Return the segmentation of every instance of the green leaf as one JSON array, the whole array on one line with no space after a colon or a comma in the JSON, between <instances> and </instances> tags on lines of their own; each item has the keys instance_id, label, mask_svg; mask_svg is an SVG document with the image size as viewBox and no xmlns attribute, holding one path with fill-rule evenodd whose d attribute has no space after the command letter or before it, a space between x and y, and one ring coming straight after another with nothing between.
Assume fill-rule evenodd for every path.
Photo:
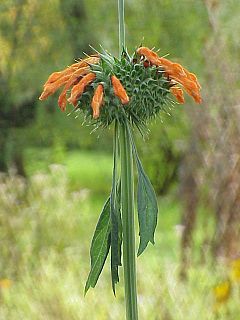
<instances>
[{"instance_id":1,"label":"green leaf","mask_svg":"<svg viewBox=\"0 0 240 320\"><path fill-rule=\"evenodd\" d=\"M138 173L138 186L137 199L138 213L139 225L140 233L139 231L140 238L140 242L137 255L139 256L145 249L150 241L154 245L154 235L157 223L158 206L156 197L155 192L151 183L143 168L139 158L136 154L136 158Z\"/></svg>"},{"instance_id":2,"label":"green leaf","mask_svg":"<svg viewBox=\"0 0 240 320\"><path fill-rule=\"evenodd\" d=\"M137 200L138 212L139 228L140 242L137 255L139 256L145 249L150 241L154 245L154 235L157 223L158 207L156 195L153 187L149 179L144 170L141 162L138 155L136 147L130 127L128 123L128 131L131 139L131 143L136 162L138 173L138 185Z\"/></svg>"},{"instance_id":3,"label":"green leaf","mask_svg":"<svg viewBox=\"0 0 240 320\"><path fill-rule=\"evenodd\" d=\"M110 246L111 221L110 214L110 199L109 197L104 206L96 227L92 241L90 251L91 263L91 267L86 284L85 289L85 295L90 287L94 288L97 282L102 270L109 252Z\"/></svg>"}]
</instances>

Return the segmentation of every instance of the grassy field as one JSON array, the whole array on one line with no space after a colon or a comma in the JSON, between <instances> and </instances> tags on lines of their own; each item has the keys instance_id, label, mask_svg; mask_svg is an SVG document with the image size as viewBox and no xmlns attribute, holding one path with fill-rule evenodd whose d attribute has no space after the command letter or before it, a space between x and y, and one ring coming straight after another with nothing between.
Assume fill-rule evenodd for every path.
<instances>
[{"instance_id":1,"label":"grassy field","mask_svg":"<svg viewBox=\"0 0 240 320\"><path fill-rule=\"evenodd\" d=\"M53 164L54 156L49 150L27 150L26 155L27 172L31 176L28 183L14 176L0 178L0 232L1 246L0 319L5 320L71 320L76 319L85 320L124 320L124 301L123 282L117 287L117 298L111 293L109 260L107 261L104 271L96 288L89 291L85 298L83 293L89 266L89 249L91 239L100 210L109 192L111 180L111 156L99 153L58 151L62 156L61 165ZM220 266L201 265L197 257L189 271L189 282L180 282L178 277L179 269L179 234L177 226L180 221L181 209L173 194L159 200L159 220L156 237L156 245L150 247L138 260L138 293L140 320L197 320L228 319L237 320L239 315L239 288L236 283L232 289L232 297L217 309L214 301L213 288L216 284L222 282L228 274L228 270ZM203 236L204 231L199 229L197 237Z\"/></svg>"}]
</instances>

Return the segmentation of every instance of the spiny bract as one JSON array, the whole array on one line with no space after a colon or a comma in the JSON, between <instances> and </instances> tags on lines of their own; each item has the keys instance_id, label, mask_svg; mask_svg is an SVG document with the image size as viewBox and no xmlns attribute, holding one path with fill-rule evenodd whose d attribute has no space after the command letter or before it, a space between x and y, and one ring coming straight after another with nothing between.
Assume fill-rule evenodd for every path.
<instances>
[{"instance_id":1,"label":"spiny bract","mask_svg":"<svg viewBox=\"0 0 240 320\"><path fill-rule=\"evenodd\" d=\"M202 103L200 92L201 87L195 74L190 72L182 66L163 57L159 57L157 53L146 47L139 47L134 54L130 57L126 50L123 50L120 60L114 57L104 50L102 54L95 50L97 53L75 63L63 70L51 74L44 85L44 89L39 99L44 100L57 91L60 87L64 86L58 100L59 107L65 112L67 101L74 106L74 110L83 112L85 119L99 127L108 127L114 120L122 122L127 120L136 125L139 130L151 119L157 116L161 110L168 112L174 102L171 98L172 94L180 104L185 102L183 89L193 98L196 103ZM71 96L67 99L68 90Z\"/></svg>"},{"instance_id":2,"label":"spiny bract","mask_svg":"<svg viewBox=\"0 0 240 320\"><path fill-rule=\"evenodd\" d=\"M100 83L104 86L104 102L99 117L94 121L97 125L105 127L109 125L115 120L122 121L127 117L132 123L138 125L146 123L150 119L154 117L168 105L174 104L169 95L169 90L172 85L169 79L164 75L164 71L162 67L157 67L149 64L135 55L131 58L125 51L122 55L121 59L113 58L109 53L105 52L100 56L99 64L91 65L92 72L96 73L96 78L79 99L78 105L78 109L82 111L91 122L92 116L91 100L95 90ZM127 93L129 100L128 104L123 105L114 92L111 80L111 75L115 75L120 81Z\"/></svg>"}]
</instances>

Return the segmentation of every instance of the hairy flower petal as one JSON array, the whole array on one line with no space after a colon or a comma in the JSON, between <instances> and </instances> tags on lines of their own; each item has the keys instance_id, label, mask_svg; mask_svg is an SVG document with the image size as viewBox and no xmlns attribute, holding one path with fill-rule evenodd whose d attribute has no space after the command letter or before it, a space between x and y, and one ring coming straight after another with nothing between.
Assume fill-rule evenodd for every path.
<instances>
[{"instance_id":1,"label":"hairy flower petal","mask_svg":"<svg viewBox=\"0 0 240 320\"><path fill-rule=\"evenodd\" d=\"M187 93L193 98L195 102L200 104L202 101L198 86L197 86L196 82L189 80L191 79L185 78L187 79L184 79L180 82Z\"/></svg>"},{"instance_id":2,"label":"hairy flower petal","mask_svg":"<svg viewBox=\"0 0 240 320\"><path fill-rule=\"evenodd\" d=\"M93 96L92 100L91 105L93 112L93 118L96 119L99 117L100 113L100 109L103 103L103 98L104 88L102 84L99 84L96 89Z\"/></svg>"},{"instance_id":3,"label":"hairy flower petal","mask_svg":"<svg viewBox=\"0 0 240 320\"><path fill-rule=\"evenodd\" d=\"M70 76L71 75L67 75L63 77L62 77L56 81L52 83L50 83L44 86L44 90L41 95L40 94L39 100L44 100L48 98L49 96L53 94L62 86L69 80Z\"/></svg>"},{"instance_id":4,"label":"hairy flower petal","mask_svg":"<svg viewBox=\"0 0 240 320\"><path fill-rule=\"evenodd\" d=\"M190 80L195 82L199 90L200 88L201 90L201 85L199 83L197 78L195 74L189 72L185 69L184 69L187 75L187 78L190 79Z\"/></svg>"},{"instance_id":5,"label":"hairy flower petal","mask_svg":"<svg viewBox=\"0 0 240 320\"><path fill-rule=\"evenodd\" d=\"M163 66L164 68L165 66L165 70L168 68L172 68L173 62L168 59L162 57L160 58L159 59L159 65Z\"/></svg>"},{"instance_id":6,"label":"hairy flower petal","mask_svg":"<svg viewBox=\"0 0 240 320\"><path fill-rule=\"evenodd\" d=\"M119 79L114 75L112 75L111 78L112 85L113 87L114 93L120 100L123 105L129 103L129 98L126 91L122 85Z\"/></svg>"},{"instance_id":7,"label":"hairy flower petal","mask_svg":"<svg viewBox=\"0 0 240 320\"><path fill-rule=\"evenodd\" d=\"M175 87L171 87L170 89L170 92L176 97L177 101L181 104L185 103L184 95L183 94L183 90L181 88L177 87L173 86Z\"/></svg>"},{"instance_id":8,"label":"hairy flower petal","mask_svg":"<svg viewBox=\"0 0 240 320\"><path fill-rule=\"evenodd\" d=\"M78 62L73 64L65 69L64 70L52 73L47 80L44 85L44 89L42 93L39 98L40 100L44 100L48 98L49 96L53 94L62 86L66 84L68 85L68 81L70 81L71 85L75 83L76 78L80 76L83 68L88 68L86 69L90 70L90 65L92 64L96 64L98 63L100 58L96 55L94 55L86 58ZM65 102L61 102L61 100L65 101L64 97L64 93L60 99L60 101L63 109L65 108L64 106Z\"/></svg>"},{"instance_id":9,"label":"hairy flower petal","mask_svg":"<svg viewBox=\"0 0 240 320\"><path fill-rule=\"evenodd\" d=\"M137 54L145 56L146 59L153 65L159 66L159 56L153 51L146 47L141 47L137 49Z\"/></svg>"},{"instance_id":10,"label":"hairy flower petal","mask_svg":"<svg viewBox=\"0 0 240 320\"><path fill-rule=\"evenodd\" d=\"M81 96L84 91L86 87L87 86L94 81L96 77L95 73L91 73L93 72L86 74L76 85L74 85L71 91L71 95L69 99L68 98L68 102L76 106L78 98Z\"/></svg>"},{"instance_id":11,"label":"hairy flower petal","mask_svg":"<svg viewBox=\"0 0 240 320\"><path fill-rule=\"evenodd\" d=\"M165 74L168 78L175 80L177 83L181 84L187 93L193 98L196 103L201 103L202 101L200 93L201 86L200 85L195 74L191 73L181 65L173 62L168 59L159 56L153 51L146 47L141 47L137 49L137 53L144 56L150 63L157 66L161 66L164 68ZM174 88L170 91L176 96L177 100L181 103L183 103L184 99L183 95L180 95L180 91Z\"/></svg>"},{"instance_id":12,"label":"hairy flower petal","mask_svg":"<svg viewBox=\"0 0 240 320\"><path fill-rule=\"evenodd\" d=\"M67 98L66 96L68 91L72 85L76 84L76 81L78 81L79 77L87 74L90 70L90 68L88 67L83 67L75 71L65 85L65 86L62 91L58 99L58 104L62 111L65 111L67 102Z\"/></svg>"}]
</instances>

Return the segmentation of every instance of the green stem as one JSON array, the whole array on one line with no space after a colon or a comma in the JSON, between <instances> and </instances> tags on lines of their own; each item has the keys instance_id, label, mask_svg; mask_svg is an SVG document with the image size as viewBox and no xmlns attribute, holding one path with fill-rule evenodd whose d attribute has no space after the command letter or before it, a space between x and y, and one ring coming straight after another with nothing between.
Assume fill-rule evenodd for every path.
<instances>
[{"instance_id":1,"label":"green stem","mask_svg":"<svg viewBox=\"0 0 240 320\"><path fill-rule=\"evenodd\" d=\"M133 159L131 143L129 133L126 124L120 124L120 144L121 166L121 195L122 213L123 235L123 260L124 278L125 292L126 314L126 320L138 320L137 300L136 279L136 264L135 241L134 214L134 189L133 166Z\"/></svg>"},{"instance_id":2,"label":"green stem","mask_svg":"<svg viewBox=\"0 0 240 320\"><path fill-rule=\"evenodd\" d=\"M119 55L121 58L122 51L124 47L125 49L125 30L124 13L124 0L118 0L118 13L119 31Z\"/></svg>"},{"instance_id":3,"label":"green stem","mask_svg":"<svg viewBox=\"0 0 240 320\"><path fill-rule=\"evenodd\" d=\"M124 279L125 293L126 315L126 320L137 320L138 318L137 300L136 277L136 264L135 241L134 211L134 188L133 165L133 160L132 149L129 132L126 123L122 123L120 126L120 145L121 167L121 197L122 217L123 239L123 259ZM119 57L121 57L123 49L125 46L125 33L124 10L124 0L118 0L118 9L119 31Z\"/></svg>"}]
</instances>

